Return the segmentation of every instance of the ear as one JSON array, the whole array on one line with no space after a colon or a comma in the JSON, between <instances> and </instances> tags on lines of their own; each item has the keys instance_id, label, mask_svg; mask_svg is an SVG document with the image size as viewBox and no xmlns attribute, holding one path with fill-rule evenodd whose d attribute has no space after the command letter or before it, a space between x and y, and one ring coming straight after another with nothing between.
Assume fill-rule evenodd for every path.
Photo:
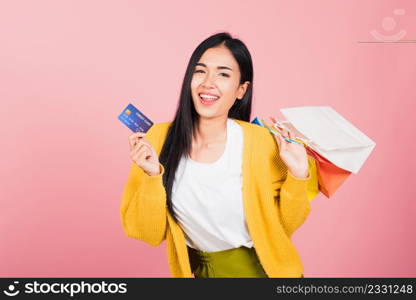
<instances>
[{"instance_id":1,"label":"ear","mask_svg":"<svg viewBox=\"0 0 416 300\"><path fill-rule=\"evenodd\" d=\"M239 86L237 94L237 99L240 100L244 97L245 94L250 83L251 82L247 81L245 82Z\"/></svg>"}]
</instances>

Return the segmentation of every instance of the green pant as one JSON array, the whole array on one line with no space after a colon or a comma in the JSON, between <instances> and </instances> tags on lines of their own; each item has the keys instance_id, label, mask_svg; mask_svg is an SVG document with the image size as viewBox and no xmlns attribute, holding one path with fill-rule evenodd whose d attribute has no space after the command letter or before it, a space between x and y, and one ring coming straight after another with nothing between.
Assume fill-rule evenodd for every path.
<instances>
[{"instance_id":1,"label":"green pant","mask_svg":"<svg viewBox=\"0 0 416 300\"><path fill-rule=\"evenodd\" d=\"M268 277L263 268L259 260L254 247L252 248L248 248L244 246L236 248L213 252L205 252L194 249L188 246L188 252L192 271L196 278L210 278L214 277L225 278L266 278Z\"/></svg>"}]
</instances>

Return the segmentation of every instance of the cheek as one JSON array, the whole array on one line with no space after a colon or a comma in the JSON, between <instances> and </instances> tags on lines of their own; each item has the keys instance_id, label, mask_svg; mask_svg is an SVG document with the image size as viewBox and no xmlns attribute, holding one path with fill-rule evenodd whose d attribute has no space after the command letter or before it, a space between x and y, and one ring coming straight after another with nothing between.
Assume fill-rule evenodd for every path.
<instances>
[{"instance_id":1,"label":"cheek","mask_svg":"<svg viewBox=\"0 0 416 300\"><path fill-rule=\"evenodd\" d=\"M202 82L203 81L200 77L196 76L194 76L191 81L191 87L192 91L193 91L198 88L198 87Z\"/></svg>"},{"instance_id":2,"label":"cheek","mask_svg":"<svg viewBox=\"0 0 416 300\"><path fill-rule=\"evenodd\" d=\"M223 82L219 82L217 86L221 91L224 96L227 96L227 98L235 98L236 94L237 87L238 85L233 82L229 81L221 81Z\"/></svg>"}]
</instances>

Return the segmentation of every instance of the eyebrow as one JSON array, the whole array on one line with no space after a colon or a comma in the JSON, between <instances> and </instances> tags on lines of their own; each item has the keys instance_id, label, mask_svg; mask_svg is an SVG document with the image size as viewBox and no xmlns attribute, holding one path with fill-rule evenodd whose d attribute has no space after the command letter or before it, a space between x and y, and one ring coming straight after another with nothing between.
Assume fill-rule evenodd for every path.
<instances>
[{"instance_id":1,"label":"eyebrow","mask_svg":"<svg viewBox=\"0 0 416 300\"><path fill-rule=\"evenodd\" d=\"M217 66L217 69L227 69L231 71L233 71L230 67L224 66ZM196 66L200 66L207 67L204 63L197 63Z\"/></svg>"}]
</instances>

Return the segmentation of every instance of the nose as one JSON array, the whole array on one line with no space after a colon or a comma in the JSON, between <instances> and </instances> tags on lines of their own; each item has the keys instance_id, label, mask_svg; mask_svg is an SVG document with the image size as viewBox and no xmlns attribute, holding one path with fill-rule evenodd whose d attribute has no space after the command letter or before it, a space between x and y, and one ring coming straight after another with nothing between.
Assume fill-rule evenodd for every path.
<instances>
[{"instance_id":1,"label":"nose","mask_svg":"<svg viewBox=\"0 0 416 300\"><path fill-rule=\"evenodd\" d=\"M205 88L211 88L215 86L214 81L214 76L207 75L206 77L205 75L204 81L203 79L202 86Z\"/></svg>"}]
</instances>

